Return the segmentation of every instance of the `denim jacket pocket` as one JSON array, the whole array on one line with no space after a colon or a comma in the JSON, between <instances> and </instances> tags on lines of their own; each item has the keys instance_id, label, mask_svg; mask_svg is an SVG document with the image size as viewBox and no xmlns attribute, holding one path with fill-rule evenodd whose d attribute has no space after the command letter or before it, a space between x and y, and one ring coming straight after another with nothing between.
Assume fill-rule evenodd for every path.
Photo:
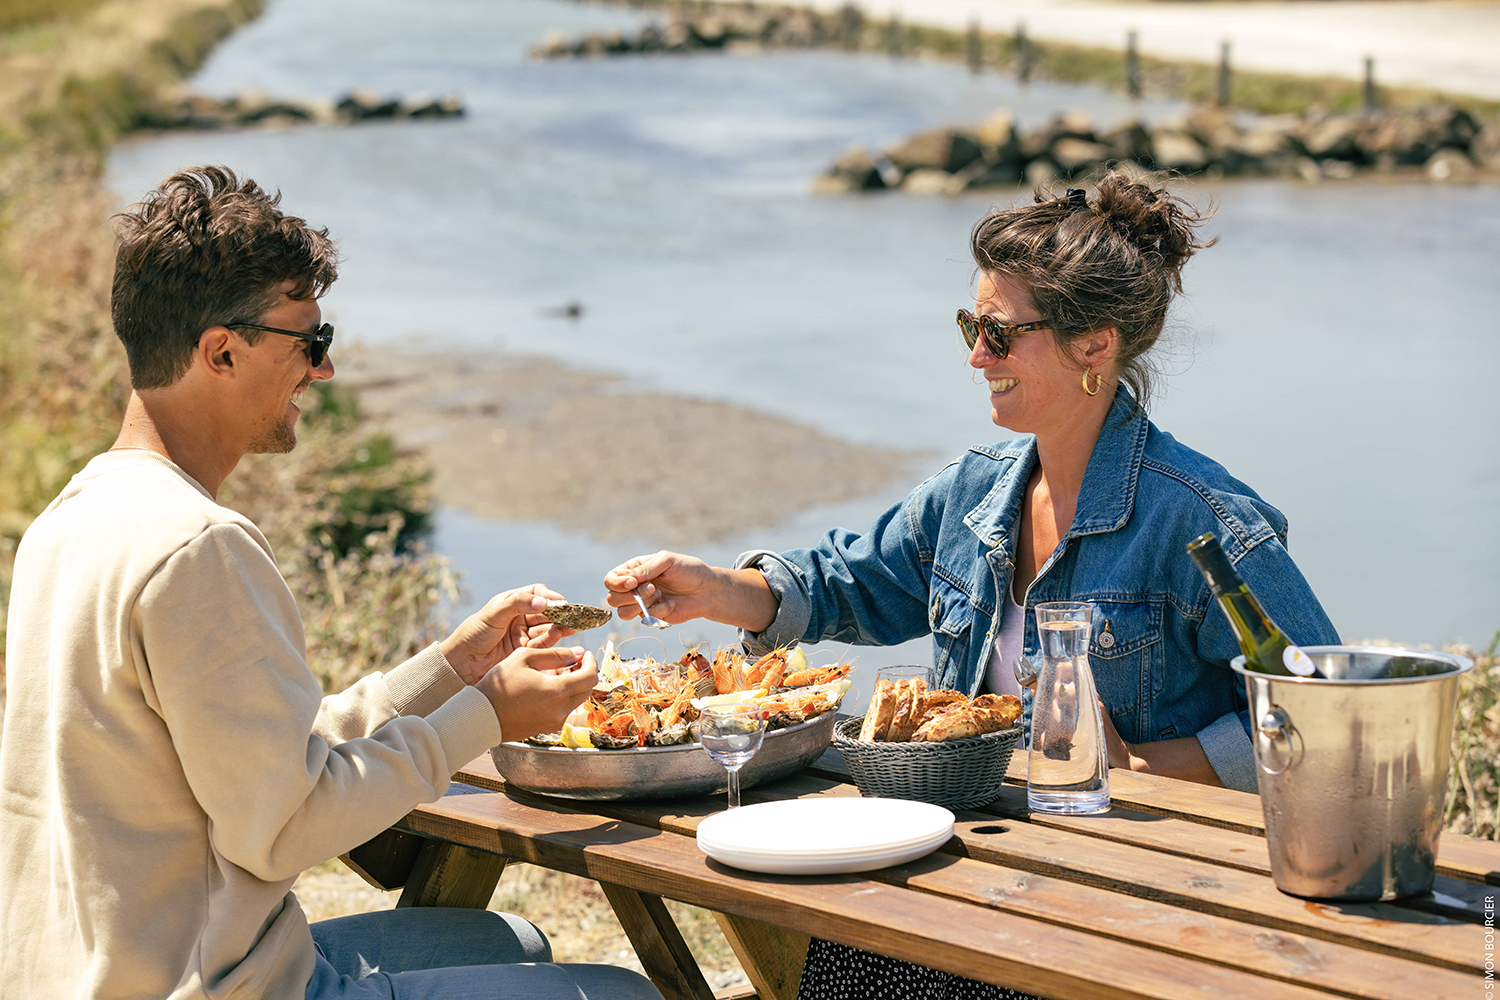
<instances>
[{"instance_id":1,"label":"denim jacket pocket","mask_svg":"<svg viewBox=\"0 0 1500 1000\"><path fill-rule=\"evenodd\" d=\"M929 612L929 625L934 641L934 660L935 676L945 678L950 662L960 669L966 661L967 652L974 615L973 599L969 594L941 577L934 574L930 583Z\"/></svg>"},{"instance_id":2,"label":"denim jacket pocket","mask_svg":"<svg viewBox=\"0 0 1500 1000\"><path fill-rule=\"evenodd\" d=\"M1164 644L1162 636L1162 609L1160 603L1140 600L1113 600L1093 598L1096 608L1090 645L1090 658L1099 694L1126 742L1137 742L1157 739L1152 724L1152 704L1164 685Z\"/></svg>"}]
</instances>

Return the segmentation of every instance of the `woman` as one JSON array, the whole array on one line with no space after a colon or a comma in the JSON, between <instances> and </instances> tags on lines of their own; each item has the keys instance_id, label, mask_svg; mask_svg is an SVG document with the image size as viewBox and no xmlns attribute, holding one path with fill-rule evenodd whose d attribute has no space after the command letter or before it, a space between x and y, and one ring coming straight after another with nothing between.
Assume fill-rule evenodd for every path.
<instances>
[{"instance_id":1,"label":"woman","mask_svg":"<svg viewBox=\"0 0 1500 1000\"><path fill-rule=\"evenodd\" d=\"M1019 691L1012 671L1016 656L1038 656L1037 627L1027 610L1042 601L1092 601L1096 606L1090 656L1106 718L1110 765L1251 791L1257 789L1246 700L1227 662L1239 652L1234 635L1184 548L1192 538L1212 530L1272 618L1299 644L1336 643L1339 637L1285 549L1286 518L1216 463L1161 432L1146 418L1152 371L1148 353L1159 337L1185 261L1212 242L1196 241L1204 216L1164 190L1111 171L1090 201L1083 190L986 215L973 229L970 247L979 272L974 312L958 312L970 366L987 382L992 422L1019 434L996 444L977 445L885 513L862 535L835 528L812 549L744 553L730 570L667 551L632 559L605 576L610 602L628 619L637 587L653 614L673 623L701 617L737 626L753 650L799 641L832 640L886 646L931 633L937 682L975 696L982 689L1020 694L1029 721L1031 693ZM821 946L814 945L808 968L818 966Z\"/></svg>"}]
</instances>

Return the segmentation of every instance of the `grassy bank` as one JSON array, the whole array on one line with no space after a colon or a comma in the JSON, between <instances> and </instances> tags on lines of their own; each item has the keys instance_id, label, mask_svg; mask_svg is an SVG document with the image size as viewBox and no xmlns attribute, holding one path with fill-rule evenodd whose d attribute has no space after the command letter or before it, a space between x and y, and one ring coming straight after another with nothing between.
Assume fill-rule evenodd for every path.
<instances>
[{"instance_id":1,"label":"grassy bank","mask_svg":"<svg viewBox=\"0 0 1500 1000\"><path fill-rule=\"evenodd\" d=\"M123 352L112 332L108 310L113 251L108 219L113 203L101 184L105 152L112 139L147 119L154 105L191 73L225 35L259 14L263 0L76 0L60 3L13 2L0 6L0 651L15 546L32 519L86 461L113 441L129 388ZM447 564L419 545L431 510L427 468L364 424L354 397L332 390L310 394L300 448L291 456L246 458L219 498L251 515L266 531L304 611L310 663L332 690L432 637L432 610L457 590Z\"/></svg>"}]
</instances>

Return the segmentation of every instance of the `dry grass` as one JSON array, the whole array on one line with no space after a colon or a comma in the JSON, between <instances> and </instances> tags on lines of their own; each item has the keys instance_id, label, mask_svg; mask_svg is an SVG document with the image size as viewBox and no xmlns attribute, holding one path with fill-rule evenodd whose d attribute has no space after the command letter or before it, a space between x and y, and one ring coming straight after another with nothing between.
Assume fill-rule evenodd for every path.
<instances>
[{"instance_id":1,"label":"dry grass","mask_svg":"<svg viewBox=\"0 0 1500 1000\"><path fill-rule=\"evenodd\" d=\"M1475 659L1475 669L1461 682L1453 747L1453 764L1448 791L1445 829L1470 836L1500 841L1500 661L1496 661L1500 637L1498 633L1483 654L1472 650L1454 650Z\"/></svg>"}]
</instances>

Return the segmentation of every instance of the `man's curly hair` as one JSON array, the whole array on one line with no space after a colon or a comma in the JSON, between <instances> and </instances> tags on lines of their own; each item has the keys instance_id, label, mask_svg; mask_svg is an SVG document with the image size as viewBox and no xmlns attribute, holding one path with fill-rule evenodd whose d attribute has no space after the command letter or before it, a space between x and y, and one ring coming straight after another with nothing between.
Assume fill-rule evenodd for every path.
<instances>
[{"instance_id":1,"label":"man's curly hair","mask_svg":"<svg viewBox=\"0 0 1500 1000\"><path fill-rule=\"evenodd\" d=\"M295 282L290 297L303 300L319 298L337 278L338 252L326 229L312 229L302 220L279 212L280 193L269 195L251 180L242 181L226 167L205 166L176 173L129 210L119 215L117 252L112 294L113 326L126 350L132 384L137 389L162 388L174 384L187 371L193 351L203 331L213 326L255 321L278 300L283 282ZM264 334L246 329L237 333L253 344Z\"/></svg>"}]
</instances>

